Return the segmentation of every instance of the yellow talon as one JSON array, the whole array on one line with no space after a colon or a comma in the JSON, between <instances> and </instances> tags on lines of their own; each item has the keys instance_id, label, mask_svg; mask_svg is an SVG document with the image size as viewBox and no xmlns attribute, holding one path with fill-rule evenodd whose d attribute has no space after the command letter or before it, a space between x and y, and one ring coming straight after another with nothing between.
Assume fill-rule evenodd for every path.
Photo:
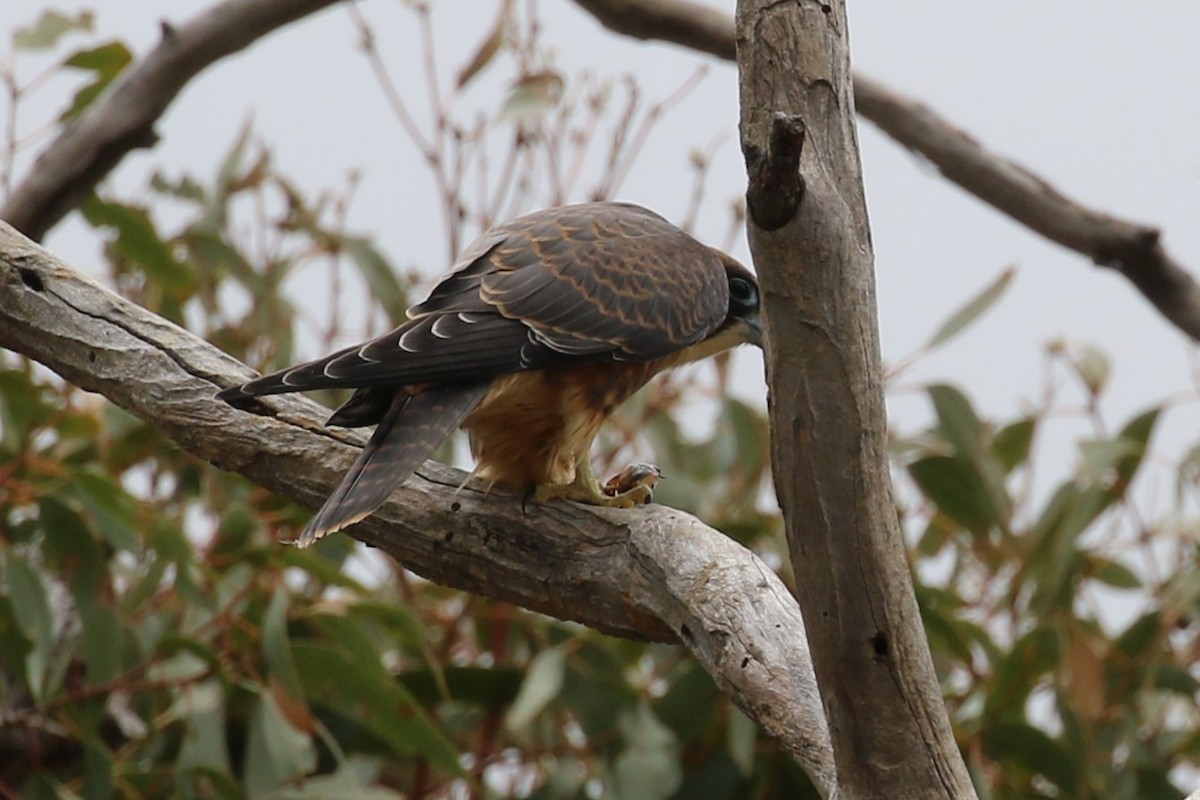
<instances>
[{"instance_id":1,"label":"yellow talon","mask_svg":"<svg viewBox=\"0 0 1200 800\"><path fill-rule=\"evenodd\" d=\"M564 499L595 506L615 508L629 508L651 502L654 486L662 476L661 471L653 465L641 464L631 464L602 487L592 472L590 460L583 458L577 465L574 480L569 484L542 484L536 488L534 497L537 502L543 503L553 499Z\"/></svg>"}]
</instances>

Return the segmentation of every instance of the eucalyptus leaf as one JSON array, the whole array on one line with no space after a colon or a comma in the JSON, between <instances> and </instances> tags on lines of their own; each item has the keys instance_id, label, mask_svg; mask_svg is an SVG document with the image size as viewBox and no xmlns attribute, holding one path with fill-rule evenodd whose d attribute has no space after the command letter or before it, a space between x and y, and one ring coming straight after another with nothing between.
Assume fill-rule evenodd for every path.
<instances>
[{"instance_id":1,"label":"eucalyptus leaf","mask_svg":"<svg viewBox=\"0 0 1200 800\"><path fill-rule=\"evenodd\" d=\"M54 47L64 35L73 31L91 31L94 23L94 14L90 11L82 11L74 17L68 16L53 10L48 10L43 12L37 21L31 25L15 29L13 36L13 44L17 49L30 50L42 50Z\"/></svg>"},{"instance_id":2,"label":"eucalyptus leaf","mask_svg":"<svg viewBox=\"0 0 1200 800\"><path fill-rule=\"evenodd\" d=\"M564 83L562 76L552 71L543 71L524 76L511 87L499 114L499 120L504 121L529 122L543 116L557 104L562 95Z\"/></svg>"},{"instance_id":3,"label":"eucalyptus leaf","mask_svg":"<svg viewBox=\"0 0 1200 800\"><path fill-rule=\"evenodd\" d=\"M1072 761L1058 744L1038 728L1018 721L994 725L983 734L984 749L999 765L1030 776L1039 775L1049 780L1066 796L1075 796L1075 779Z\"/></svg>"},{"instance_id":4,"label":"eucalyptus leaf","mask_svg":"<svg viewBox=\"0 0 1200 800\"><path fill-rule=\"evenodd\" d=\"M1000 299L1011 283L1016 274L1016 267L1010 266L1002 271L995 280L950 316L937 330L926 344L924 350L931 350L948 342L976 321Z\"/></svg>"},{"instance_id":5,"label":"eucalyptus leaf","mask_svg":"<svg viewBox=\"0 0 1200 800\"><path fill-rule=\"evenodd\" d=\"M509 22L509 17L511 10L511 0L503 0L496 18L493 24L476 50L470 61L459 72L456 79L457 86L461 89L469 83L488 66L500 51L504 43L505 30Z\"/></svg>"},{"instance_id":6,"label":"eucalyptus leaf","mask_svg":"<svg viewBox=\"0 0 1200 800\"><path fill-rule=\"evenodd\" d=\"M244 777L246 788L252 796L260 796L275 791L288 782L308 774L316 767L316 749L311 737L291 725L270 692L262 692L252 712L244 762Z\"/></svg>"},{"instance_id":7,"label":"eucalyptus leaf","mask_svg":"<svg viewBox=\"0 0 1200 800\"><path fill-rule=\"evenodd\" d=\"M352 259L370 290L372 299L380 304L391 320L398 322L405 318L405 312L409 304L407 293L390 264L373 244L367 240L357 237L346 237L340 240L341 247Z\"/></svg>"},{"instance_id":8,"label":"eucalyptus leaf","mask_svg":"<svg viewBox=\"0 0 1200 800\"><path fill-rule=\"evenodd\" d=\"M46 588L37 571L9 550L4 561L4 576L7 586L7 593L13 608L17 625L31 646L25 660L26 681L35 699L44 699L45 683L54 643L55 625Z\"/></svg>"},{"instance_id":9,"label":"eucalyptus leaf","mask_svg":"<svg viewBox=\"0 0 1200 800\"><path fill-rule=\"evenodd\" d=\"M96 741L89 741L84 744L83 758L85 783L85 795L89 798L106 798L112 796L115 788L113 780L114 766L112 754L103 745Z\"/></svg>"},{"instance_id":10,"label":"eucalyptus leaf","mask_svg":"<svg viewBox=\"0 0 1200 800\"><path fill-rule=\"evenodd\" d=\"M923 493L936 504L940 511L966 529L979 536L985 535L992 526L1000 523L1001 519L992 503L988 491L974 469L964 460L946 456L931 456L909 464L909 472Z\"/></svg>"},{"instance_id":11,"label":"eucalyptus leaf","mask_svg":"<svg viewBox=\"0 0 1200 800\"><path fill-rule=\"evenodd\" d=\"M397 753L404 755L420 755L441 769L454 774L460 772L457 753L442 731L434 725L409 691L381 667L379 653L369 658L357 658L335 643L308 642L293 642L292 653L306 695L312 703L348 709L358 723L377 736Z\"/></svg>"},{"instance_id":12,"label":"eucalyptus leaf","mask_svg":"<svg viewBox=\"0 0 1200 800\"><path fill-rule=\"evenodd\" d=\"M1097 347L1087 343L1073 347L1073 358L1072 362L1078 375L1091 394L1098 395L1102 392L1107 383L1111 373L1111 362L1107 355Z\"/></svg>"},{"instance_id":13,"label":"eucalyptus leaf","mask_svg":"<svg viewBox=\"0 0 1200 800\"><path fill-rule=\"evenodd\" d=\"M83 596L76 600L82 629L87 670L86 677L88 685L93 686L104 684L116 677L122 670L123 638L121 620L115 610L105 605L98 596Z\"/></svg>"},{"instance_id":14,"label":"eucalyptus leaf","mask_svg":"<svg viewBox=\"0 0 1200 800\"><path fill-rule=\"evenodd\" d=\"M624 798L637 798L647 800L665 800L673 795L682 782L682 770L678 756L678 746L670 730L657 719L649 707L639 703L633 710L622 715L619 726L629 745L617 758L613 767L616 796Z\"/></svg>"},{"instance_id":15,"label":"eucalyptus leaf","mask_svg":"<svg viewBox=\"0 0 1200 800\"><path fill-rule=\"evenodd\" d=\"M102 46L77 52L64 61L64 65L93 73L95 78L76 92L69 107L60 116L60 120L66 120L76 117L98 97L133 60L132 52L121 42L112 42Z\"/></svg>"},{"instance_id":16,"label":"eucalyptus leaf","mask_svg":"<svg viewBox=\"0 0 1200 800\"><path fill-rule=\"evenodd\" d=\"M1143 584L1142 580L1128 567L1118 561L1098 556L1092 556L1089 560L1088 570L1093 578L1111 587L1130 590L1142 588Z\"/></svg>"},{"instance_id":17,"label":"eucalyptus leaf","mask_svg":"<svg viewBox=\"0 0 1200 800\"><path fill-rule=\"evenodd\" d=\"M288 594L282 583L273 591L262 626L263 650L272 678L276 680L294 697L300 697L302 693L301 683L292 658L288 638Z\"/></svg>"},{"instance_id":18,"label":"eucalyptus leaf","mask_svg":"<svg viewBox=\"0 0 1200 800\"><path fill-rule=\"evenodd\" d=\"M505 726L510 730L519 730L528 725L559 693L563 685L565 666L565 650L561 645L542 651L530 662L525 680L517 696L505 717Z\"/></svg>"}]
</instances>

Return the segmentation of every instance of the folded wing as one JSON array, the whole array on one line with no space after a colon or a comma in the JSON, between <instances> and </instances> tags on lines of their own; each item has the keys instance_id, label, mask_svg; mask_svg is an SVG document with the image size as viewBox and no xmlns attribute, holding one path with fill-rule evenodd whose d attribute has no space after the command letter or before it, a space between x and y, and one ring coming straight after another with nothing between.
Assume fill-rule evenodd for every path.
<instances>
[{"instance_id":1,"label":"folded wing","mask_svg":"<svg viewBox=\"0 0 1200 800\"><path fill-rule=\"evenodd\" d=\"M220 392L223 400L332 387L369 387L481 382L503 374L615 359L646 362L702 341L722 324L729 304L724 266L714 252L648 210L628 204L594 203L554 208L519 218L486 234L465 251L454 272L438 284L425 301L409 309L410 320L382 337Z\"/></svg>"}]
</instances>

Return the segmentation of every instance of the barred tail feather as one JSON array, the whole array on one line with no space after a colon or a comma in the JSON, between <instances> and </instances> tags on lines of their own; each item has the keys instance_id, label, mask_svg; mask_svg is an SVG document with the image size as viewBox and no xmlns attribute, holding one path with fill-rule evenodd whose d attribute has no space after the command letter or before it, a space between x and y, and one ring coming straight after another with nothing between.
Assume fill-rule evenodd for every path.
<instances>
[{"instance_id":1,"label":"barred tail feather","mask_svg":"<svg viewBox=\"0 0 1200 800\"><path fill-rule=\"evenodd\" d=\"M363 519L384 503L391 494L458 426L483 397L488 384L472 384L434 388L415 396L397 389L388 409L361 453L337 489L328 499L294 543L300 547L307 547L326 535L340 530Z\"/></svg>"}]
</instances>

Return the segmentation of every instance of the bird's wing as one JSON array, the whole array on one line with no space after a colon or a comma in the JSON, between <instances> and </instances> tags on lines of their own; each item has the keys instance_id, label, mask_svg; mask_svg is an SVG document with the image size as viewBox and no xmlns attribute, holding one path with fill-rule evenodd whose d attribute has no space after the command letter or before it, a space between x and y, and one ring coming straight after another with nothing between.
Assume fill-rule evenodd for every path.
<instances>
[{"instance_id":1,"label":"bird's wing","mask_svg":"<svg viewBox=\"0 0 1200 800\"><path fill-rule=\"evenodd\" d=\"M342 529L366 517L383 503L397 486L425 461L478 403L487 389L486 384L432 388L420 394L411 395L401 390L396 391L386 412L359 456L334 492L295 541L298 546L306 547L325 535Z\"/></svg>"},{"instance_id":2,"label":"bird's wing","mask_svg":"<svg viewBox=\"0 0 1200 800\"><path fill-rule=\"evenodd\" d=\"M718 255L654 213L634 205L607 203L565 208L528 228L526 235L511 237L495 247L493 258L507 268L482 276L480 296L506 317L523 320L537 342L565 356L603 354L627 360L651 360L682 349L707 337L724 321L729 303L726 272Z\"/></svg>"},{"instance_id":3,"label":"bird's wing","mask_svg":"<svg viewBox=\"0 0 1200 800\"><path fill-rule=\"evenodd\" d=\"M724 322L728 306L728 286L724 266L717 254L649 210L624 203L592 203L549 209L519 218L484 235L464 252L454 272L437 285L427 300L409 309L410 321L380 338L220 393L224 399L329 387L359 387L478 382L503 374L614 359L647 361L681 350L706 338Z\"/></svg>"}]
</instances>

